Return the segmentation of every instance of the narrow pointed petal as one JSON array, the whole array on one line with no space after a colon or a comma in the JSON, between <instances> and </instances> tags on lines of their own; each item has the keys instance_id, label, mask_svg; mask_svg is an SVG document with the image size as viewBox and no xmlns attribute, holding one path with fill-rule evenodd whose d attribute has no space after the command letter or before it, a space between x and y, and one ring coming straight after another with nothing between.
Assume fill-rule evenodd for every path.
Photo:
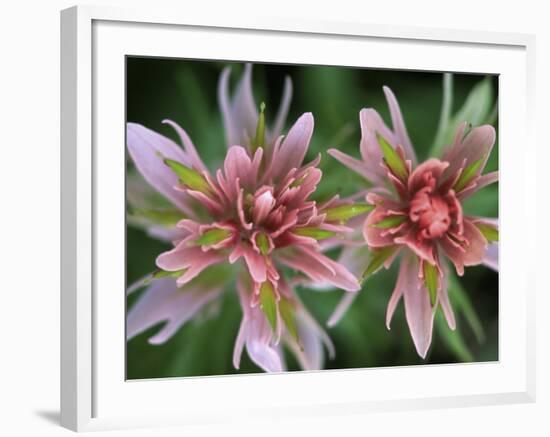
<instances>
[{"instance_id":1,"label":"narrow pointed petal","mask_svg":"<svg viewBox=\"0 0 550 437\"><path fill-rule=\"evenodd\" d=\"M328 154L350 169L364 178L369 181L375 181L380 177L371 171L367 165L362 161L352 157L344 153L337 149L329 149Z\"/></svg>"},{"instance_id":2,"label":"narrow pointed petal","mask_svg":"<svg viewBox=\"0 0 550 437\"><path fill-rule=\"evenodd\" d=\"M163 158L171 159L185 164L189 164L189 158L181 148L175 143L169 139L141 125L133 123L127 123L127 145L129 153L135 165L146 181L175 205L177 206L188 215L195 216L188 202L189 197L185 193L179 192L173 188L178 184L178 176L163 162Z\"/></svg>"},{"instance_id":3,"label":"narrow pointed petal","mask_svg":"<svg viewBox=\"0 0 550 437\"><path fill-rule=\"evenodd\" d=\"M327 321L327 327L334 327L341 320L353 303L359 294L360 293L345 293L344 295Z\"/></svg>"},{"instance_id":4,"label":"narrow pointed petal","mask_svg":"<svg viewBox=\"0 0 550 437\"><path fill-rule=\"evenodd\" d=\"M438 298L448 325L451 330L456 330L456 322L453 310L449 300L448 293L448 286L447 273L444 269L444 276L442 279L442 285L438 292Z\"/></svg>"},{"instance_id":5,"label":"narrow pointed petal","mask_svg":"<svg viewBox=\"0 0 550 437\"><path fill-rule=\"evenodd\" d=\"M358 291L360 287L356 277L350 272L345 267L313 249L305 246L295 249L297 250L292 254L279 255L280 262L297 271L305 274L310 277L313 281L322 283L327 282L338 288L349 291Z\"/></svg>"},{"instance_id":6,"label":"narrow pointed petal","mask_svg":"<svg viewBox=\"0 0 550 437\"><path fill-rule=\"evenodd\" d=\"M395 135L398 142L404 149L407 159L411 160L413 165L416 164L416 156L407 132L401 111L399 105L395 96L389 87L384 86L383 89L389 108L392 121L392 124Z\"/></svg>"},{"instance_id":7,"label":"narrow pointed petal","mask_svg":"<svg viewBox=\"0 0 550 437\"><path fill-rule=\"evenodd\" d=\"M248 146L251 138L253 138L258 118L258 112L253 98L251 78L252 72L252 64L246 64L243 74L238 84L233 98L230 97L229 86L230 68L224 69L220 77L218 88L218 100L222 113L226 135L227 146L230 147L235 145Z\"/></svg>"},{"instance_id":8,"label":"narrow pointed petal","mask_svg":"<svg viewBox=\"0 0 550 437\"><path fill-rule=\"evenodd\" d=\"M418 276L418 264L414 257L409 255L403 262L406 262L406 269L407 285L404 289L405 312L407 321L416 350L420 357L425 358L431 343L433 326L434 314L430 300L429 294Z\"/></svg>"},{"instance_id":9,"label":"narrow pointed petal","mask_svg":"<svg viewBox=\"0 0 550 437\"><path fill-rule=\"evenodd\" d=\"M243 341L246 346L247 352L253 362L267 372L281 372L284 368L284 364L282 356L282 351L274 345L272 331L265 316L258 306L254 307L250 306L249 296L252 291L248 289L251 284L246 284L241 277L237 282L237 287L243 312L243 319L235 345L233 357L233 362L236 368L238 368L243 347Z\"/></svg>"},{"instance_id":10,"label":"narrow pointed petal","mask_svg":"<svg viewBox=\"0 0 550 437\"><path fill-rule=\"evenodd\" d=\"M252 246L242 243L243 255L250 274L254 281L260 283L267 281L267 266L265 257L259 253L254 250Z\"/></svg>"},{"instance_id":11,"label":"narrow pointed petal","mask_svg":"<svg viewBox=\"0 0 550 437\"><path fill-rule=\"evenodd\" d=\"M165 342L184 324L189 320L208 303L217 298L223 288L223 284L218 284L205 289L203 285L199 286L188 285L185 289L178 288L175 279L156 279L147 289L136 303L128 312L127 321L127 338L130 339L161 322L166 322L160 331L148 340L153 344L161 344Z\"/></svg>"},{"instance_id":12,"label":"narrow pointed petal","mask_svg":"<svg viewBox=\"0 0 550 437\"><path fill-rule=\"evenodd\" d=\"M240 369L240 361L245 344L248 331L247 322L245 317L243 317L239 329L237 337L235 341L234 349L233 354L233 365L235 369Z\"/></svg>"},{"instance_id":13,"label":"narrow pointed petal","mask_svg":"<svg viewBox=\"0 0 550 437\"><path fill-rule=\"evenodd\" d=\"M313 131L314 125L314 120L311 113L305 113L299 118L291 128L279 147L274 150L273 158L271 164L271 168L269 173L272 178L276 180L287 174L291 169L300 167L306 154Z\"/></svg>"},{"instance_id":14,"label":"narrow pointed petal","mask_svg":"<svg viewBox=\"0 0 550 437\"><path fill-rule=\"evenodd\" d=\"M209 266L222 262L225 256L214 251L204 251L198 246L188 247L188 241L184 241L177 246L173 250L165 252L158 256L156 260L156 264L160 269L168 271L176 271L185 269L185 273L177 279L178 286L181 286L192 279Z\"/></svg>"},{"instance_id":15,"label":"narrow pointed petal","mask_svg":"<svg viewBox=\"0 0 550 437\"><path fill-rule=\"evenodd\" d=\"M169 125L177 132L183 145L185 151L191 161L191 165L194 169L202 171L206 171L207 169L199 155L191 139L185 130L172 120L166 119L162 122Z\"/></svg>"},{"instance_id":16,"label":"narrow pointed petal","mask_svg":"<svg viewBox=\"0 0 550 437\"><path fill-rule=\"evenodd\" d=\"M397 281L394 289L388 303L386 314L386 326L389 331L391 324L392 319L396 308L404 293L405 288L408 287L407 280L408 282L408 265L404 259L400 266Z\"/></svg>"},{"instance_id":17,"label":"narrow pointed petal","mask_svg":"<svg viewBox=\"0 0 550 437\"><path fill-rule=\"evenodd\" d=\"M270 130L267 142L270 147L281 134L287 117L290 105L292 98L292 81L288 75L285 79L283 93L275 121L272 130Z\"/></svg>"}]
</instances>

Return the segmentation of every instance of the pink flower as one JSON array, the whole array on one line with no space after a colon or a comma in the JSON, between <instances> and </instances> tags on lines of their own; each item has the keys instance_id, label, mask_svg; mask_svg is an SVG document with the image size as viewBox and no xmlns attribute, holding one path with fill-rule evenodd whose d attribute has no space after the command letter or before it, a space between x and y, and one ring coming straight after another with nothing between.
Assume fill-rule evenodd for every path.
<instances>
[{"instance_id":1,"label":"pink flower","mask_svg":"<svg viewBox=\"0 0 550 437\"><path fill-rule=\"evenodd\" d=\"M466 132L467 122L458 127L454 141L441 158L431 158L417 166L416 157L406 130L397 101L389 88L384 87L392 118L393 130L389 129L374 109L363 109L360 113L362 136L360 146L362 161L355 159L333 149L328 153L375 184L366 197L368 203L374 206L364 222L362 230L364 239L372 253L370 262L364 274L364 280L384 265L387 269L399 256L400 268L396 285L388 305L386 322L389 329L391 319L399 299L404 298L406 318L418 354L424 358L430 346L435 309L440 304L450 329L455 329L455 318L447 295L447 263L452 263L458 275L464 275L464 267L485 263L496 270L498 250L494 242L499 239L496 221L463 215L462 202L485 186L498 180L497 172L481 175L495 141L495 129L487 124ZM353 300L353 296L346 296L328 324L335 324ZM343 257L351 257L347 252L355 249L345 249Z\"/></svg>"},{"instance_id":2,"label":"pink flower","mask_svg":"<svg viewBox=\"0 0 550 437\"><path fill-rule=\"evenodd\" d=\"M351 230L339 222L339 213L348 206L336 197L321 206L310 199L322 175L317 166L319 159L302 166L313 131L313 116L307 112L299 118L285 137L279 137L270 148L262 131L263 116L259 116L256 138L245 148L239 145L230 146L223 167L212 175L205 167L188 135L175 122L167 121L181 137L183 149L164 137L140 125L129 123L127 134L129 152L136 166L147 181L181 210L183 218L177 223L173 248L157 257L158 275L171 278L161 286L154 284L128 314L128 338L163 320L169 321L151 341L157 343L165 341L204 305L220 295L228 278L222 277L208 281L201 272L224 263L234 264L241 261L246 268L240 272L237 286L244 317L235 346L234 364L238 369L242 349L246 346L249 355L256 364L267 371L280 371L284 369L281 341L293 351L304 368L320 368L323 360L322 343L332 352L332 344L324 332L314 321L282 276L279 268L286 266L305 275L313 282L326 282L348 291L358 291L358 281L346 268L321 253L319 241ZM269 148L270 159L265 158L264 144ZM180 293L179 286L189 291Z\"/></svg>"}]
</instances>

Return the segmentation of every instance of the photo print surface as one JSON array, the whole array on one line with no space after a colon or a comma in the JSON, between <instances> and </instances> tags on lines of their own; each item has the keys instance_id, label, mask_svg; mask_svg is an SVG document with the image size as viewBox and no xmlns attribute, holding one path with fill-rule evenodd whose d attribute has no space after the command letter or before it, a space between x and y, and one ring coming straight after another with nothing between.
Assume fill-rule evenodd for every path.
<instances>
[{"instance_id":1,"label":"photo print surface","mask_svg":"<svg viewBox=\"0 0 550 437\"><path fill-rule=\"evenodd\" d=\"M305 65L290 65L155 58L126 57L126 308L126 379L139 379L472 362L498 361L498 76Z\"/></svg>"}]
</instances>

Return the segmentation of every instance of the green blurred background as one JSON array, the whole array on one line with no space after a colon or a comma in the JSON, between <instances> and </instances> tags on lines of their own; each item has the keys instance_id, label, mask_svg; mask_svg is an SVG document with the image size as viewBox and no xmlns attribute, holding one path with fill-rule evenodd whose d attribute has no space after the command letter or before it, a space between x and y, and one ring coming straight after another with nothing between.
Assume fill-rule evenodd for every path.
<instances>
[{"instance_id":1,"label":"green blurred background","mask_svg":"<svg viewBox=\"0 0 550 437\"><path fill-rule=\"evenodd\" d=\"M319 153L323 154L321 164L323 178L315 196L320 200L335 193L350 194L365 186L364 181L325 153L328 148L336 147L353 156L359 157L359 110L365 107L374 107L391 126L389 113L382 90L382 85L388 85L398 98L410 136L420 161L428 157L438 130L443 94L443 73L363 69L326 66L304 66L269 64L254 64L253 85L256 103L265 102L268 124L278 107L285 75L292 77L294 93L286 128L304 112L312 112L315 118L315 130L306 160L312 159ZM457 331L449 331L439 309L434 326L433 342L425 361L418 357L407 328L402 302L398 307L389 332L385 327L386 306L396 280L396 267L377 274L364 285L364 289L340 324L328 331L336 346L336 359L327 361L325 367L331 369L498 360L498 274L482 266L467 268L464 276L451 283L450 296L457 319ZM171 128L160 123L165 117L176 121L188 132L202 157L212 171L223 162L226 149L222 123L217 101L217 84L222 68L232 66L231 82L234 87L243 69L242 63L128 57L126 75L127 121L140 123L179 142ZM163 346L148 345L147 339L159 330L160 324L127 342L127 379L133 379L259 372L244 351L240 371L233 369L231 356L241 317L241 312L233 284L228 284L222 300L185 326ZM439 134L439 143L451 133L458 121L469 121L474 125L497 122L496 101L498 90L498 78L471 74L454 74L451 128ZM127 225L127 284L131 283L153 270L155 257L170 246L148 237L142 230ZM324 324L342 296L342 291L322 293L300 288L299 296L319 322ZM490 217L498 217L498 183L477 193L465 205L466 213ZM486 171L498 170L498 146L494 147ZM295 361L287 354L288 370L298 370ZM139 297L143 290L128 297L128 309ZM136 174L131 162L128 166L128 177Z\"/></svg>"}]
</instances>

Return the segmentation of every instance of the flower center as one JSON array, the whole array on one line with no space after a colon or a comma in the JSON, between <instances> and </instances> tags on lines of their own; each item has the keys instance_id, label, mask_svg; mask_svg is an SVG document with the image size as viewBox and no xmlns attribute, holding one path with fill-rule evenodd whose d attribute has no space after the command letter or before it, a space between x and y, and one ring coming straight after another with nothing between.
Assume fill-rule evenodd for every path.
<instances>
[{"instance_id":1,"label":"flower center","mask_svg":"<svg viewBox=\"0 0 550 437\"><path fill-rule=\"evenodd\" d=\"M441 237L449 228L451 224L451 218L448 204L441 196L432 194L430 188L427 187L417 192L411 202L411 206L409 212L410 219L418 224L420 235L422 238L429 239Z\"/></svg>"}]
</instances>

